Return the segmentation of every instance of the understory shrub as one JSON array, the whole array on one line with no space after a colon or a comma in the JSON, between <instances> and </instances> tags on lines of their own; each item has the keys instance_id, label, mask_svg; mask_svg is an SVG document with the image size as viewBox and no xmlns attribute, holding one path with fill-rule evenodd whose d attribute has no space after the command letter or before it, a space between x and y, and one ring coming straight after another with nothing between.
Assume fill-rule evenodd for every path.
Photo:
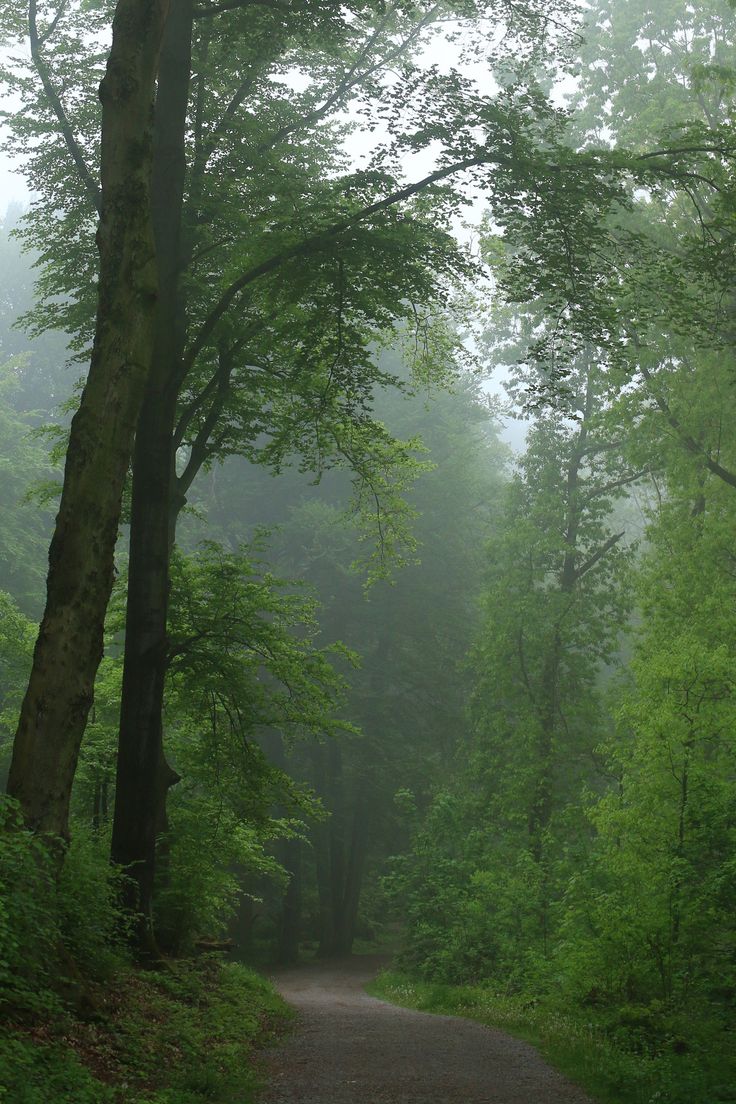
<instances>
[{"instance_id":1,"label":"understory shrub","mask_svg":"<svg viewBox=\"0 0 736 1104\"><path fill-rule=\"evenodd\" d=\"M124 960L123 941L126 919L116 903L120 875L109 865L107 843L84 825L73 825L73 838L57 878L55 857L41 840L23 826L17 803L6 797L0 798L0 1007L18 1014L36 1014L48 1011L71 997L82 982L80 972L82 964L85 979L106 978Z\"/></svg>"}]
</instances>

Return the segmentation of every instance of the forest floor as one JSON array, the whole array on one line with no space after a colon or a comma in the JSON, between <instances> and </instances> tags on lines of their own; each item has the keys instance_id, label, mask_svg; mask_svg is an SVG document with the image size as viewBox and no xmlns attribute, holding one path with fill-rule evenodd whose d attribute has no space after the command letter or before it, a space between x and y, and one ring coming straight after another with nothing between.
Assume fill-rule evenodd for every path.
<instances>
[{"instance_id":1,"label":"forest floor","mask_svg":"<svg viewBox=\"0 0 736 1104\"><path fill-rule=\"evenodd\" d=\"M253 1101L261 1081L257 1058L261 1047L282 1033L292 1014L262 976L245 967L209 956L169 962L161 971L123 969L103 983L90 983L89 996L94 995L95 1011L80 1017L70 1008L45 1005L42 997L36 1007L14 1017L5 1005L0 1013L0 1104L197 1104Z\"/></svg>"},{"instance_id":2,"label":"forest floor","mask_svg":"<svg viewBox=\"0 0 736 1104\"><path fill-rule=\"evenodd\" d=\"M379 956L353 956L337 962L304 966L277 973L272 979L283 997L298 1011L297 1027L265 1059L270 1085L262 1104L462 1104L591 1104L588 1097L549 1066L533 1047L500 1031L458 1017L429 1014L393 1005L368 995L364 988L387 961Z\"/></svg>"}]
</instances>

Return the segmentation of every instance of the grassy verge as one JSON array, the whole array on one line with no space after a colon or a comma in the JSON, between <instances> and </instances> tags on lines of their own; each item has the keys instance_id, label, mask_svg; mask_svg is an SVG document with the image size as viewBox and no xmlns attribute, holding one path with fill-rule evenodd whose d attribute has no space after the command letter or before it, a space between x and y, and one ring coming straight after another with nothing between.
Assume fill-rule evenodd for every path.
<instances>
[{"instance_id":1,"label":"grassy verge","mask_svg":"<svg viewBox=\"0 0 736 1104\"><path fill-rule=\"evenodd\" d=\"M659 1047L636 1046L602 1023L574 1016L538 1002L502 994L483 987L453 986L419 981L388 971L368 988L372 994L391 1002L423 1011L467 1017L533 1043L551 1064L588 1092L599 1104L725 1104L736 1100L736 1061L724 1037L717 1033L698 1041L694 1036L681 1052L679 1039L664 1039Z\"/></svg>"},{"instance_id":2,"label":"grassy verge","mask_svg":"<svg viewBox=\"0 0 736 1104\"><path fill-rule=\"evenodd\" d=\"M5 1104L199 1104L246 1104L253 1100L259 1083L253 1052L282 1029L291 1014L266 980L242 966L201 958L194 962L177 962L163 972L131 972L98 995L99 1009L93 1017L82 1020L68 1014L8 1025L0 1032L0 1103Z\"/></svg>"}]
</instances>

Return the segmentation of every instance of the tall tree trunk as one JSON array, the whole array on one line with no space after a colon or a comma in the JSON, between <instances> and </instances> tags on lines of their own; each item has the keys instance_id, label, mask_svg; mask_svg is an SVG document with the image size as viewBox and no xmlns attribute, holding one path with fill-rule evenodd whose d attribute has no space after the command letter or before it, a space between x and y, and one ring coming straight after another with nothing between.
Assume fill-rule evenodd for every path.
<instances>
[{"instance_id":1,"label":"tall tree trunk","mask_svg":"<svg viewBox=\"0 0 736 1104\"><path fill-rule=\"evenodd\" d=\"M315 857L315 867L319 908L318 946L317 957L329 957L334 941L333 911L332 906L330 856L330 833L329 822L322 820L315 825L312 832L312 839ZM314 745L311 750L314 782L317 794L325 799L326 793L326 770L325 765L326 751L323 745Z\"/></svg>"},{"instance_id":2,"label":"tall tree trunk","mask_svg":"<svg viewBox=\"0 0 736 1104\"><path fill-rule=\"evenodd\" d=\"M529 831L533 856L538 863L542 862L544 850L544 834L551 821L553 809L553 788L554 744L558 720L561 669L564 651L560 618L566 614L564 607L553 627L542 667L538 708L537 775L529 813ZM565 548L558 583L558 595L567 603L575 592L577 580L578 541L583 507L579 493L580 473L588 441L589 425L594 406L594 393L592 372L588 369L583 414L568 465L565 489L566 514L565 525Z\"/></svg>"},{"instance_id":3,"label":"tall tree trunk","mask_svg":"<svg viewBox=\"0 0 736 1104\"><path fill-rule=\"evenodd\" d=\"M536 862L541 863L544 852L544 834L550 823L553 808L552 777L554 762L554 745L559 704L559 681L563 647L559 630L556 626L544 662L540 684L540 698L538 710L538 736L536 744L536 766L537 774L529 814L529 831L533 856Z\"/></svg>"},{"instance_id":4,"label":"tall tree trunk","mask_svg":"<svg viewBox=\"0 0 736 1104\"><path fill-rule=\"evenodd\" d=\"M347 858L343 891L336 923L334 949L337 954L349 954L352 949L362 887L367 843L367 826L363 801L359 800L355 802L350 848Z\"/></svg>"},{"instance_id":5,"label":"tall tree trunk","mask_svg":"<svg viewBox=\"0 0 736 1104\"><path fill-rule=\"evenodd\" d=\"M111 857L128 871L127 904L140 916L135 937L143 949L154 948L151 918L157 837L166 827L166 794L179 777L167 764L163 748L162 711L168 652L167 625L171 550L178 505L173 502L175 483L173 444L180 367L185 337L185 318L180 294L181 252L181 225L186 164L185 137L191 66L192 0L173 0L162 44L156 112L152 204L157 258L161 282L160 308L156 330L154 361L139 421L134 458L125 648Z\"/></svg>"},{"instance_id":6,"label":"tall tree trunk","mask_svg":"<svg viewBox=\"0 0 736 1104\"><path fill-rule=\"evenodd\" d=\"M89 374L79 408L72 421L60 507L50 548L46 606L34 653L33 665L14 744L8 791L20 801L26 823L35 830L66 838L72 784L103 647L104 620L114 575L114 552L120 516L123 485L129 465L135 427L152 360L158 293L158 285L150 205L153 152L153 98L161 37L168 11L168 0L119 0L114 17L112 46L100 92L102 106L101 215L97 235L100 263L96 329Z\"/></svg>"},{"instance_id":7,"label":"tall tree trunk","mask_svg":"<svg viewBox=\"0 0 736 1104\"><path fill-rule=\"evenodd\" d=\"M336 944L341 922L342 905L344 897L346 852L346 813L342 756L341 749L333 743L328 747L328 775L326 795L330 816L328 827L329 835L329 869L331 912L332 916L330 926L331 940L330 944L319 949L320 957L326 957L336 953Z\"/></svg>"},{"instance_id":8,"label":"tall tree trunk","mask_svg":"<svg viewBox=\"0 0 736 1104\"><path fill-rule=\"evenodd\" d=\"M321 958L330 957L334 944L334 928L332 902L330 874L330 850L329 827L324 821L315 826L313 838L319 908L318 942L317 957Z\"/></svg>"},{"instance_id":9,"label":"tall tree trunk","mask_svg":"<svg viewBox=\"0 0 736 1104\"><path fill-rule=\"evenodd\" d=\"M290 874L290 879L282 903L277 953L279 962L284 965L297 964L299 957L299 948L302 919L302 842L298 839L286 840L282 849L282 863Z\"/></svg>"}]
</instances>

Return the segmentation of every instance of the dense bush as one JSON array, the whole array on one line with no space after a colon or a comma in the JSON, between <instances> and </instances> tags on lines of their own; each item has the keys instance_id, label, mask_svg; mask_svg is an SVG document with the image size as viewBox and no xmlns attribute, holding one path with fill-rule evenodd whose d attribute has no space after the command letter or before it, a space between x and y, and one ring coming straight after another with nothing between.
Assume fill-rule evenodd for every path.
<instances>
[{"instance_id":1,"label":"dense bush","mask_svg":"<svg viewBox=\"0 0 736 1104\"><path fill-rule=\"evenodd\" d=\"M80 972L82 966L85 979L102 979L123 962L123 940L127 920L117 907L117 885L120 877L108 863L106 843L83 825L75 825L73 841L64 857L57 877L59 856L50 851L40 839L23 828L17 806L11 799L3 796L0 800L0 1004L17 1013L37 1013L77 999L84 986Z\"/></svg>"},{"instance_id":2,"label":"dense bush","mask_svg":"<svg viewBox=\"0 0 736 1104\"><path fill-rule=\"evenodd\" d=\"M68 1047L62 1043L39 1044L38 1040L28 1036L0 1034L0 1104L61 1104L66 1101L72 1101L76 1104L112 1104L115 1098L112 1089L95 1078Z\"/></svg>"},{"instance_id":3,"label":"dense bush","mask_svg":"<svg viewBox=\"0 0 736 1104\"><path fill-rule=\"evenodd\" d=\"M288 1016L284 1004L264 979L240 966L204 958L195 962L171 964L165 971L139 974L132 970L116 975L94 1020L83 1020L58 1012L51 1021L40 1019L0 1036L0 1104L201 1104L208 1102L248 1104L253 1100L259 1079L250 1058L255 1044L268 1038Z\"/></svg>"},{"instance_id":4,"label":"dense bush","mask_svg":"<svg viewBox=\"0 0 736 1104\"><path fill-rule=\"evenodd\" d=\"M46 1008L53 1000L52 985L58 960L57 949L60 937L59 921L56 910L56 888L52 859L38 838L23 829L17 805L5 796L0 801L0 1002L4 1005L6 1014L9 1006L16 1010L34 1011Z\"/></svg>"}]
</instances>

